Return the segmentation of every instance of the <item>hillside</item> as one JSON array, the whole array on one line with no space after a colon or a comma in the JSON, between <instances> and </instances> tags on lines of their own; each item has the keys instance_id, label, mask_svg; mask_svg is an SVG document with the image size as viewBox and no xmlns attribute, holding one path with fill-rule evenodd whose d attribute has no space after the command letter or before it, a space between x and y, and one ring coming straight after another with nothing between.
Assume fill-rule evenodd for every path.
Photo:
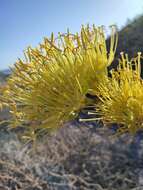
<instances>
[{"instance_id":1,"label":"hillside","mask_svg":"<svg viewBox=\"0 0 143 190\"><path fill-rule=\"evenodd\" d=\"M0 83L1 83L5 82L6 78L10 75L10 70L9 69L5 69L7 70L0 71Z\"/></svg>"},{"instance_id":2,"label":"hillside","mask_svg":"<svg viewBox=\"0 0 143 190\"><path fill-rule=\"evenodd\" d=\"M135 18L132 22L128 23L119 33L119 40L117 50L117 54L118 54L122 51L128 53L131 57L136 55L137 52L143 52L143 16L142 16Z\"/></svg>"},{"instance_id":3,"label":"hillside","mask_svg":"<svg viewBox=\"0 0 143 190\"><path fill-rule=\"evenodd\" d=\"M136 17L133 21L129 21L126 26L123 27L118 33L119 38L118 40L118 44L116 52L115 60L111 67L112 68L116 68L118 61L117 61L120 56L120 52L123 52L128 54L129 56L129 58L134 57L137 55L137 52L143 52L143 15L139 17ZM109 45L110 37L107 41L108 47ZM143 70L142 72L142 77L143 75Z\"/></svg>"}]
</instances>

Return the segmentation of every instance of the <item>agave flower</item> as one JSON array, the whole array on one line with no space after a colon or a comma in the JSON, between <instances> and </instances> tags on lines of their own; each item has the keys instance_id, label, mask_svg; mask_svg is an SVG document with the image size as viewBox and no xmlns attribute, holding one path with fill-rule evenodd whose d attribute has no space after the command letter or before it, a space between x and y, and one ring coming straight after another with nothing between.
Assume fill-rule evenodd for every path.
<instances>
[{"instance_id":1,"label":"agave flower","mask_svg":"<svg viewBox=\"0 0 143 190\"><path fill-rule=\"evenodd\" d=\"M108 126L107 124L111 124L115 123L120 125L117 131L117 134L121 134L127 132L134 134L139 130L143 129L143 81L140 76L141 71L141 67L140 63L141 53L138 53L138 57L129 61L128 56L121 53L121 59L116 72L112 70L111 74L111 78L108 79L105 84L100 85L99 89L100 93L99 97L101 101L97 108L97 112L99 112L101 117L106 124L106 126Z\"/></svg>"},{"instance_id":2,"label":"agave flower","mask_svg":"<svg viewBox=\"0 0 143 190\"><path fill-rule=\"evenodd\" d=\"M117 36L115 27L112 27L110 52L108 54L106 47L106 40L102 26L97 29L94 25L91 29L89 26L83 26L81 30L80 34L70 34L69 30L66 34L59 34L57 38L52 34L50 39L44 39L44 41L39 48L33 49L29 47L25 53L25 60L20 60L17 62L12 70L12 74L8 81L7 87L4 94L6 101L9 105L11 113L13 116L13 126L25 125L26 130L34 137L44 131L54 130L60 127L65 123L76 117L80 109L86 106L87 100L86 95L93 87L95 92L97 91L97 87L100 82L102 82L107 75L107 66L109 66L113 60L117 43Z\"/></svg>"}]
</instances>

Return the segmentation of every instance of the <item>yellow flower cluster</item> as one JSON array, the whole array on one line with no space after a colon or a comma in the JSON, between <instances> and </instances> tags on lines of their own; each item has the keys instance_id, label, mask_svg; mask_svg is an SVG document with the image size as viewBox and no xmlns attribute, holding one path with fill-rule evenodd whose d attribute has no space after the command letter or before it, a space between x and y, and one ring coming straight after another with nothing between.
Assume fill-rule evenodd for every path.
<instances>
[{"instance_id":1,"label":"yellow flower cluster","mask_svg":"<svg viewBox=\"0 0 143 190\"><path fill-rule=\"evenodd\" d=\"M111 28L111 41L109 54L107 51L106 44L106 40L103 27L97 27L82 26L80 34L71 34L68 30L66 34L59 34L57 38L52 34L50 39L46 38L39 48L33 49L30 46L25 52L25 60L20 60L17 62L12 70L12 74L7 82L7 87L4 93L5 99L10 108L10 111L13 116L13 120L12 127L17 126L24 125L28 133L35 137L41 133L56 129L60 127L65 123L76 117L80 109L86 106L88 101L86 95L88 93L94 90L95 96L97 93L97 87L107 76L107 66L109 66L113 60L117 44L117 34L116 29L113 25Z\"/></svg>"},{"instance_id":2,"label":"yellow flower cluster","mask_svg":"<svg viewBox=\"0 0 143 190\"><path fill-rule=\"evenodd\" d=\"M100 93L100 97L99 97L101 101L99 105L98 104L97 112L100 113L103 120L106 124L108 123L112 124L114 123L119 124L119 129L117 130L117 134L122 134L126 132L128 132L132 134L134 134L139 130L143 128L143 81L140 76L141 70L141 62L140 64L141 53L138 53L138 54L137 58L129 60L127 55L122 54L121 52L121 59L119 63L119 65L116 71L112 70L111 73L111 78L108 78L108 83L106 80L106 84L102 83L99 88Z\"/></svg>"},{"instance_id":3,"label":"yellow flower cluster","mask_svg":"<svg viewBox=\"0 0 143 190\"><path fill-rule=\"evenodd\" d=\"M95 106L96 112L91 114L98 115L99 119L102 119L105 124L111 124L115 123L119 124L119 128L116 134L121 134L127 132L134 134L143 127L143 82L140 76L141 70L141 62L140 64L141 55L139 52L137 58L129 60L127 55L121 54L121 59L117 68L117 70L110 70L111 76L108 76L108 68L114 59L118 39L116 27L112 26L111 29L110 45L109 52L107 51L106 40L103 27L96 27L93 25L92 27L86 26L82 26L80 33L71 34L68 30L66 34L59 34L57 38L54 37L53 32L49 39L45 38L43 43L38 48L34 49L30 47L25 51L25 60L19 60L12 69L12 73L7 82L7 84L3 91L2 99L4 104L9 106L13 118L11 122L11 127L24 126L27 133L26 138L34 139L38 136L57 129L76 117L80 111L80 110L89 105L89 100L87 94L91 94L99 98ZM96 116L91 120L97 120Z\"/></svg>"}]
</instances>

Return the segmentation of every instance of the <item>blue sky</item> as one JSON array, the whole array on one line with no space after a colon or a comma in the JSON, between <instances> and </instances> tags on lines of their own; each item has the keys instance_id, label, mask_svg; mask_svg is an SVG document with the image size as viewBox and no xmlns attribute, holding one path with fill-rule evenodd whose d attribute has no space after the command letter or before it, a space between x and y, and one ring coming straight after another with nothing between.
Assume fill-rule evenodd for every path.
<instances>
[{"instance_id":1,"label":"blue sky","mask_svg":"<svg viewBox=\"0 0 143 190\"><path fill-rule=\"evenodd\" d=\"M112 24L117 24L118 28L122 26L126 23L128 17L130 19L139 14L143 13L143 0L0 0L0 70L8 68L8 66L12 65L18 58L23 56L23 51L27 46L32 45L34 48L42 40L44 36L49 36L51 32L57 33L58 32L65 32L68 27L73 32L79 31L81 24L86 24L86 23L98 25L103 25L108 26Z\"/></svg>"}]
</instances>

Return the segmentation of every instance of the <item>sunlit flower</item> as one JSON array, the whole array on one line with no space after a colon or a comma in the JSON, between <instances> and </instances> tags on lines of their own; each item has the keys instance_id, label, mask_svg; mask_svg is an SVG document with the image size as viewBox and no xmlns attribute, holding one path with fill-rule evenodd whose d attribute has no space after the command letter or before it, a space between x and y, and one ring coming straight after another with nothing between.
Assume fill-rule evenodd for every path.
<instances>
[{"instance_id":1,"label":"sunlit flower","mask_svg":"<svg viewBox=\"0 0 143 190\"><path fill-rule=\"evenodd\" d=\"M80 34L71 34L69 31L65 34L59 34L56 39L52 33L50 40L46 38L39 48L33 49L29 47L25 53L25 60L20 60L17 62L12 70L12 74L8 81L7 89L5 91L5 95L6 101L9 105L16 126L24 124L26 129L32 134L31 136L38 134L43 131L55 130L60 127L65 123L76 117L80 109L86 106L87 101L86 94L93 89L96 94L98 84L103 81L106 76L107 78L107 68L111 63L113 61L117 43L117 36L115 27L112 27L110 50L108 55L106 47L106 39L104 34L103 27L96 28L94 25L91 29L89 26L85 27L83 25Z\"/></svg>"},{"instance_id":2,"label":"sunlit flower","mask_svg":"<svg viewBox=\"0 0 143 190\"><path fill-rule=\"evenodd\" d=\"M111 74L111 78L108 79L108 83L100 85L99 92L100 90L100 95L99 97L101 101L102 102L98 105L97 112L99 112L103 120L106 124L110 123L111 124L115 123L119 125L119 129L117 130L117 134L121 134L127 132L134 134L139 130L143 129L143 81L140 76L141 70L141 66L140 61L141 53L138 53L138 57L129 61L127 54L125 57L123 53L121 55L121 60L117 69L117 72L112 70Z\"/></svg>"}]
</instances>

